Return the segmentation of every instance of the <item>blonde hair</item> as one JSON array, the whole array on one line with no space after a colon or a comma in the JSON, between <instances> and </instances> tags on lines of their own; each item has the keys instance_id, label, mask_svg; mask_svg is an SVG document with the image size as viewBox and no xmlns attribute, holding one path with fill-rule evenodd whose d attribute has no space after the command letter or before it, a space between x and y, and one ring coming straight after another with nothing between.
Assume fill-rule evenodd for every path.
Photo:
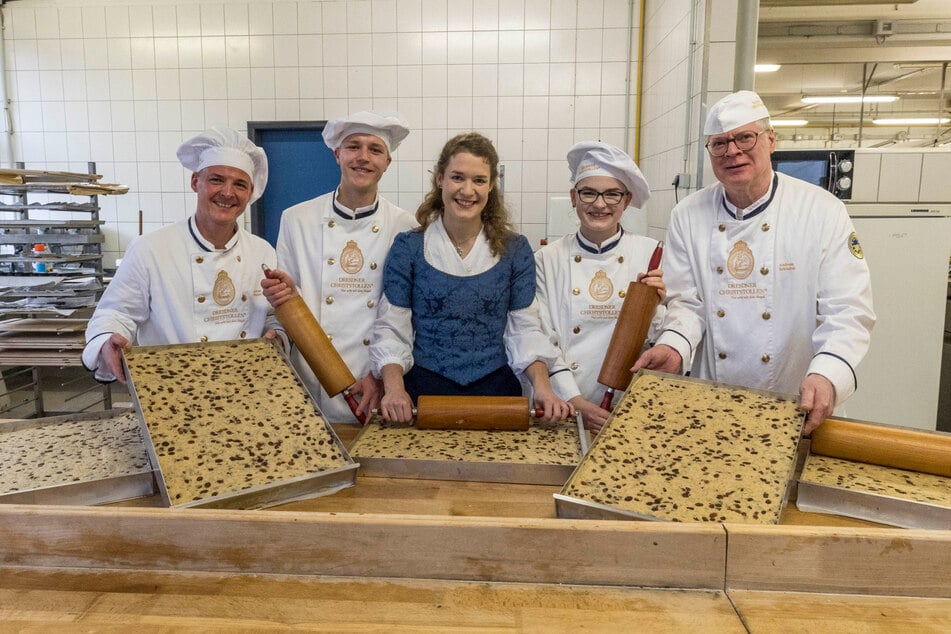
<instances>
[{"instance_id":1,"label":"blonde hair","mask_svg":"<svg viewBox=\"0 0 951 634\"><path fill-rule=\"evenodd\" d=\"M444 214L444 204L442 198L442 190L439 184L453 156L464 152L485 160L490 168L490 179L491 189L488 194L486 204L481 214L483 229L489 242L492 254L498 256L504 251L507 237L515 233L510 221L508 212L498 187L498 155L491 141L482 134L475 132L461 133L450 139L443 147L433 171L431 189L416 212L416 218L420 225L420 231L425 230L431 223Z\"/></svg>"}]
</instances>

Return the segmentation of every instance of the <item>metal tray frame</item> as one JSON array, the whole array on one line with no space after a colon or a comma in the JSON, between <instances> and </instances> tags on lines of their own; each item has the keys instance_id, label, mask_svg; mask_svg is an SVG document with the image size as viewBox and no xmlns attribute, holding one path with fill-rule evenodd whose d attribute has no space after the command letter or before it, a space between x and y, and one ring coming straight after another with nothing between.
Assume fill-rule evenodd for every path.
<instances>
[{"instance_id":1,"label":"metal tray frame","mask_svg":"<svg viewBox=\"0 0 951 634\"><path fill-rule=\"evenodd\" d=\"M577 465L530 464L510 462L454 460L373 457L357 456L360 466L360 474L365 476L464 481L475 481L499 483L548 485L562 486ZM580 412L576 417L576 425L582 458L587 453L589 444L588 433L584 428ZM374 421L370 421L358 434L351 444L351 449L358 449L360 440ZM467 430L473 434L503 434L512 432L501 431Z\"/></svg>"},{"instance_id":2,"label":"metal tray frame","mask_svg":"<svg viewBox=\"0 0 951 634\"><path fill-rule=\"evenodd\" d=\"M260 509L308 498L332 494L355 484L357 471L360 465L354 462L341 441L309 392L284 351L274 341L268 341L289 368L297 385L323 421L325 429L348 465L274 482L198 500L172 505L161 471L161 467L128 365L123 356L123 367L129 379L128 386L146 442L150 459L155 466L157 491L165 507L184 508ZM240 339L201 343L171 344L145 347L154 350L193 349L197 347L206 347L259 344L263 339Z\"/></svg>"},{"instance_id":3,"label":"metal tray frame","mask_svg":"<svg viewBox=\"0 0 951 634\"><path fill-rule=\"evenodd\" d=\"M668 519L635 512L620 508L566 495L563 487L562 492L553 494L557 517L572 519L604 519L658 521L673 521ZM730 389L739 389L754 394L783 400L798 401L798 397L793 395L745 387L727 383L685 376L676 376L675 379ZM771 524L777 524L782 510L788 503L795 481L795 474L799 449L798 444L790 456L789 467L779 513ZM641 375L650 375L668 378L672 375L650 370L639 370L633 376L623 395L615 400L616 405L623 401L627 396L631 386ZM599 439L607 437L599 435L592 444L589 452L585 453L585 458L597 450ZM565 486L573 479L583 463L584 458L564 482ZM604 427L610 426L614 419L613 411Z\"/></svg>"},{"instance_id":4,"label":"metal tray frame","mask_svg":"<svg viewBox=\"0 0 951 634\"><path fill-rule=\"evenodd\" d=\"M797 507L800 511L838 515L904 528L948 530L951 525L951 507L899 498L878 493L858 491L800 480L798 486Z\"/></svg>"},{"instance_id":5,"label":"metal tray frame","mask_svg":"<svg viewBox=\"0 0 951 634\"><path fill-rule=\"evenodd\" d=\"M156 479L152 468L137 473L121 476L52 485L39 488L0 494L0 502L20 504L97 505L106 504L155 495L156 489ZM130 413L132 409L114 409L101 412L72 414L43 418L12 421L0 423L0 435L10 432L74 422L87 422L92 423ZM147 451L149 444L143 435L143 449L152 465L156 464L153 457ZM31 459L25 455L24 460Z\"/></svg>"}]
</instances>

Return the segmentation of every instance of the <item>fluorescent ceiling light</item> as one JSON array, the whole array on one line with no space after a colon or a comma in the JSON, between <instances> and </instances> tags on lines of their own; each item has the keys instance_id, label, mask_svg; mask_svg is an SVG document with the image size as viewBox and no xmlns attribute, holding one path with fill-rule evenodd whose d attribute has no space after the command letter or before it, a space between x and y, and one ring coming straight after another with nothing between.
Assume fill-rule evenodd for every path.
<instances>
[{"instance_id":1,"label":"fluorescent ceiling light","mask_svg":"<svg viewBox=\"0 0 951 634\"><path fill-rule=\"evenodd\" d=\"M778 64L755 64L754 69L755 72L763 73L770 72L774 72L778 71L782 66Z\"/></svg>"},{"instance_id":2,"label":"fluorescent ceiling light","mask_svg":"<svg viewBox=\"0 0 951 634\"><path fill-rule=\"evenodd\" d=\"M873 124L880 125L912 126L913 125L936 125L949 123L951 119L945 118L884 118L880 119L873 119Z\"/></svg>"},{"instance_id":3,"label":"fluorescent ceiling light","mask_svg":"<svg viewBox=\"0 0 951 634\"><path fill-rule=\"evenodd\" d=\"M879 95L853 96L843 96L809 96L801 98L803 103L812 104L856 104L864 102L867 103L885 103L897 101L899 97L892 95Z\"/></svg>"},{"instance_id":4,"label":"fluorescent ceiling light","mask_svg":"<svg viewBox=\"0 0 951 634\"><path fill-rule=\"evenodd\" d=\"M777 127L796 127L805 126L808 122L808 120L800 119L771 119L770 121L772 126Z\"/></svg>"}]
</instances>

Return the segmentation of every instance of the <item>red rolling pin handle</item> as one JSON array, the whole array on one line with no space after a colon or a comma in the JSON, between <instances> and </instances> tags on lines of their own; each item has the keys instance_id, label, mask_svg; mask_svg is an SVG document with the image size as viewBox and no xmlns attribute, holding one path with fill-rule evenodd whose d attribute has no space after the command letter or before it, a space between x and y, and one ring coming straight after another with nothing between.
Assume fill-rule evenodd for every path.
<instances>
[{"instance_id":1,"label":"red rolling pin handle","mask_svg":"<svg viewBox=\"0 0 951 634\"><path fill-rule=\"evenodd\" d=\"M359 405L358 401L355 398L350 391L349 387L342 392L343 397L349 408L357 420L363 426L367 420L367 413L358 414L357 409Z\"/></svg>"},{"instance_id":2,"label":"red rolling pin handle","mask_svg":"<svg viewBox=\"0 0 951 634\"><path fill-rule=\"evenodd\" d=\"M652 255L648 265L647 271L653 270L659 267L662 258L664 242L663 241L659 241Z\"/></svg>"},{"instance_id":3,"label":"red rolling pin handle","mask_svg":"<svg viewBox=\"0 0 951 634\"><path fill-rule=\"evenodd\" d=\"M662 258L664 242L659 240L656 246L649 261L647 271L656 270L659 266ZM601 408L607 411L612 411L613 404L614 388L608 388L605 392L600 405Z\"/></svg>"}]
</instances>

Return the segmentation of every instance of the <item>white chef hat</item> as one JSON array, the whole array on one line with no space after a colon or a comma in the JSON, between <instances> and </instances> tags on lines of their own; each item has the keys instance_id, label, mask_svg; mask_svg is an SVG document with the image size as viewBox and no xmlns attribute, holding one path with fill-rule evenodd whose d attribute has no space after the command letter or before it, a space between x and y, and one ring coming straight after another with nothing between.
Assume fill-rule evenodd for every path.
<instances>
[{"instance_id":1,"label":"white chef hat","mask_svg":"<svg viewBox=\"0 0 951 634\"><path fill-rule=\"evenodd\" d=\"M586 141L575 144L568 152L567 158L571 174L571 183L573 187L583 179L593 176L606 176L618 179L632 194L632 204L639 209L650 197L650 190L646 180L632 158L622 150L610 144L594 141Z\"/></svg>"},{"instance_id":2,"label":"white chef hat","mask_svg":"<svg viewBox=\"0 0 951 634\"><path fill-rule=\"evenodd\" d=\"M333 150L337 149L349 135L361 133L377 136L382 140L390 152L395 151L399 145L409 135L409 129L404 119L397 113L378 113L366 111L361 111L340 119L330 121L325 125L322 135L327 146Z\"/></svg>"},{"instance_id":3,"label":"white chef hat","mask_svg":"<svg viewBox=\"0 0 951 634\"><path fill-rule=\"evenodd\" d=\"M213 127L182 143L177 151L177 156L184 167L196 173L209 166L229 166L243 171L251 178L253 189L249 204L257 200L264 192L268 177L268 163L264 150L252 143L246 136L231 128Z\"/></svg>"},{"instance_id":4,"label":"white chef hat","mask_svg":"<svg viewBox=\"0 0 951 634\"><path fill-rule=\"evenodd\" d=\"M743 90L727 95L715 103L709 110L703 132L706 136L726 133L741 126L766 118L770 116L768 111L759 95L752 91Z\"/></svg>"}]
</instances>

